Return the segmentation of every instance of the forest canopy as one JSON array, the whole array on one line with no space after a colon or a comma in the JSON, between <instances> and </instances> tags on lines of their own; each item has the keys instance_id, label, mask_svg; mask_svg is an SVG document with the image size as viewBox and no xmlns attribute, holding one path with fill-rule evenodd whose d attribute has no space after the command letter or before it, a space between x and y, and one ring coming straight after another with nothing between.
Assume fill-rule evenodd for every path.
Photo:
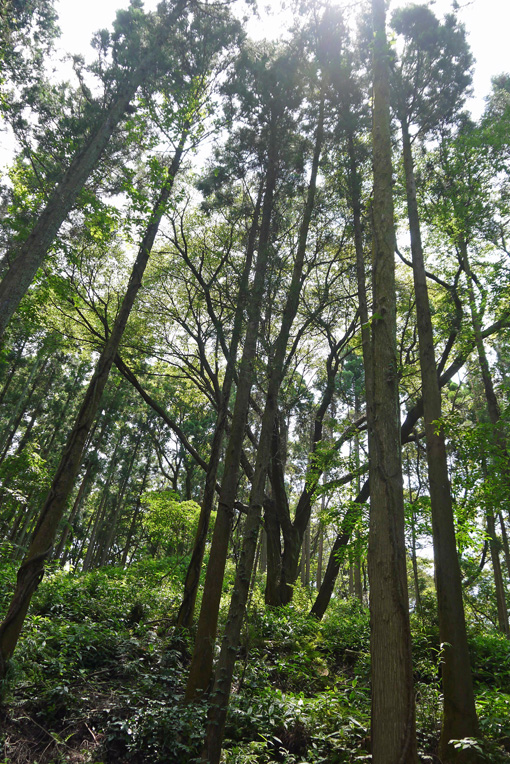
<instances>
[{"instance_id":1,"label":"forest canopy","mask_svg":"<svg viewBox=\"0 0 510 764\"><path fill-rule=\"evenodd\" d=\"M74 56L67 80L53 69L59 21L52 0L18 0L0 11L0 112L13 152L0 184L0 683L0 733L6 762L356 762L383 764L502 762L510 759L509 548L509 281L510 74L497 72L480 118L466 111L475 64L456 6L441 16L430 3L387 9L384 0L356 4L356 14L326 2L302 3L279 38L250 39L248 17L223 0L164 0L153 11L134 0L92 38L93 57Z\"/></svg>"}]
</instances>

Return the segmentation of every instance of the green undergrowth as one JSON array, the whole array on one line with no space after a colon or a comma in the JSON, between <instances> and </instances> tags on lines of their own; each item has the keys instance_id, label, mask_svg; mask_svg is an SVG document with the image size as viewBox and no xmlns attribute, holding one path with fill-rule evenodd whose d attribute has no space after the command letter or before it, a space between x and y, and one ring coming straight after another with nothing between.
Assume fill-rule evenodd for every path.
<instances>
[{"instance_id":1,"label":"green undergrowth","mask_svg":"<svg viewBox=\"0 0 510 764\"><path fill-rule=\"evenodd\" d=\"M127 570L108 568L84 574L51 569L37 592L4 689L0 716L4 762L43 764L191 764L200 757L206 711L204 704L183 705L182 698L190 658L191 638L174 632L173 621L181 597L182 562L169 559L143 562ZM354 600L333 600L322 623L308 615L310 603L306 591L297 588L293 604L277 610L264 607L262 594L255 590L242 638L226 732L224 764L283 762L309 764L370 761L370 687L369 620L367 609ZM493 632L483 633L471 626L470 642L473 658L484 755L489 763L509 761L510 740L510 661L508 641ZM421 762L436 762L441 703L440 685L441 649L433 618L412 616L419 752ZM0 601L7 604L15 572L4 565L0 574ZM227 582L222 612L225 618L229 589ZM481 745L477 740L459 742L459 746Z\"/></svg>"}]
</instances>

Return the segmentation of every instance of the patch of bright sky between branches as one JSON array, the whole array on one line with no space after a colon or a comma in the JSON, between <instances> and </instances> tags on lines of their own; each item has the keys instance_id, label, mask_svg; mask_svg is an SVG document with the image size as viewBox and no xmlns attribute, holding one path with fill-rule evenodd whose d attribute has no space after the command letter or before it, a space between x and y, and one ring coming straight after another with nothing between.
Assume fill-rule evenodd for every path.
<instances>
[{"instance_id":1,"label":"patch of bright sky between branches","mask_svg":"<svg viewBox=\"0 0 510 764\"><path fill-rule=\"evenodd\" d=\"M467 105L476 119L483 111L485 98L491 92L491 77L510 71L510 58L508 54L508 31L510 24L510 4L505 0L457 0L457 12L468 33L468 39L475 59L474 86L474 96ZM90 0L86 3L77 3L73 0L57 0L56 8L62 33L58 46L60 51L70 54L81 54L90 60L94 53L90 47L91 36L100 28L110 29L117 9L128 6L130 0ZM270 3L260 2L259 18L252 18L248 24L248 34L254 38L279 38L292 23L292 11L282 9L282 3L278 1ZM436 0L429 3L436 15L441 16L452 10L452 0ZM360 2L346 0L339 0L338 4L350 14L361 6ZM399 0L393 0L390 5L390 12L397 7L410 4ZM145 9L150 10L157 6L157 0L145 0ZM243 12L240 0L239 5L241 16Z\"/></svg>"}]
</instances>

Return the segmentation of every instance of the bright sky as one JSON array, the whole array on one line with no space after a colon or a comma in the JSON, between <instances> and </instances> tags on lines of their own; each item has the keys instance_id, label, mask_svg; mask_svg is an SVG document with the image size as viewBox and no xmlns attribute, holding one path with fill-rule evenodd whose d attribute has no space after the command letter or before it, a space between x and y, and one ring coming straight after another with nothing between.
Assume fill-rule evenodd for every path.
<instances>
[{"instance_id":1,"label":"bright sky","mask_svg":"<svg viewBox=\"0 0 510 764\"><path fill-rule=\"evenodd\" d=\"M491 77L502 72L510 72L510 59L508 41L508 31L510 27L510 5L507 0L459 0L459 15L468 32L469 40L476 62L474 84L476 99L471 105L475 117L479 116L483 108L483 99L491 90ZM99 28L110 28L117 9L128 5L129 0L89 0L85 3L78 3L74 0L57 0L56 6L62 31L61 48L70 53L81 53L87 56L91 35ZM271 19L258 27L255 34L262 36L274 36L278 29L278 23ZM436 0L431 4L437 15L441 15L451 10L451 0ZM352 8L357 3L352 0L339 0L339 4ZM279 6L278 0L267 2L261 1L261 7ZM149 9L157 6L157 0L145 0L145 7ZM402 0L392 0L391 9L408 3Z\"/></svg>"}]
</instances>

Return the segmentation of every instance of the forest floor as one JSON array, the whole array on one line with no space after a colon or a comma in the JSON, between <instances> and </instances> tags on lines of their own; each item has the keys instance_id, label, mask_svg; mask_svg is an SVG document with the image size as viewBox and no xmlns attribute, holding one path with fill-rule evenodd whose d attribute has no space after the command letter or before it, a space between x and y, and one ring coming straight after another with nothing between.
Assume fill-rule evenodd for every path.
<instances>
[{"instance_id":1,"label":"forest floor","mask_svg":"<svg viewBox=\"0 0 510 764\"><path fill-rule=\"evenodd\" d=\"M190 642L171 627L181 591L182 567L169 560L143 562L129 569L107 568L82 575L55 569L47 575L38 591L7 680L0 709L0 763L9 764L190 764L200 756L206 704L183 705L182 697L190 656ZM227 727L224 755L225 764L268 764L272 762L337 764L370 761L369 617L367 609L354 599L335 598L321 624L308 616L310 603L307 591L297 587L293 605L279 611L265 609L261 592L255 590L243 635ZM510 762L510 653L508 641L479 620L470 624L470 638L482 739L459 741L459 746L478 746L489 763ZM421 615L412 615L418 739L421 762L437 764L437 743L441 712L440 651L432 599L424 599ZM6 605L15 570L5 565L0 576L0 604ZM229 603L227 578L223 616Z\"/></svg>"}]
</instances>

